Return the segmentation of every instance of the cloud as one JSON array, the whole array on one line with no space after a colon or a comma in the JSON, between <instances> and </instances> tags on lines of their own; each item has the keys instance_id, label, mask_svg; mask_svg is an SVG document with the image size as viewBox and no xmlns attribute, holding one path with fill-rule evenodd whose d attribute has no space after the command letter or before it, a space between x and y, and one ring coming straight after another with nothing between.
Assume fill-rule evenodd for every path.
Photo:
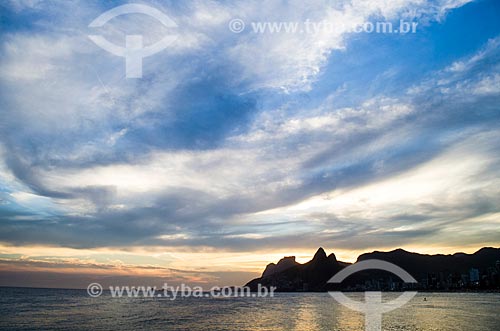
<instances>
[{"instance_id":1,"label":"cloud","mask_svg":"<svg viewBox=\"0 0 500 331\"><path fill-rule=\"evenodd\" d=\"M479 244L481 235L494 242L491 215L495 215L498 142L498 39L493 40L475 55L431 73L408 90L391 95L379 94L356 104L339 106L337 100L348 93L346 86L323 98L311 93L312 102L293 102L304 91L311 91L314 84L330 84L320 74L332 51L345 48L349 36L342 34L296 35L235 35L227 30L227 21L236 16L251 21L332 20L349 23L361 22L374 16L394 19L398 17L439 20L450 10L464 5L468 1L437 1L430 5L423 1L348 1L339 6L321 0L313 3L291 2L288 10L279 3L253 3L190 2L177 8L162 8L182 26L178 45L145 61L145 79L137 81L124 80L123 59L107 54L87 40L87 23L105 9L88 4L78 9L76 22L55 14L55 25L37 4L37 29L21 32L14 27L3 34L1 50L2 123L0 127L1 149L0 241L13 245L55 245L78 248L151 246L155 247L248 250L294 245L308 247L324 241L346 249L410 242L455 242L450 229L469 228L474 221L483 223L465 244ZM149 30L148 41L153 41L164 32L149 20L130 17L100 32L117 42L127 30Z\"/></svg>"},{"instance_id":2,"label":"cloud","mask_svg":"<svg viewBox=\"0 0 500 331\"><path fill-rule=\"evenodd\" d=\"M376 16L380 20L391 21L401 17L410 20L415 19L440 20L451 10L462 6L471 1L438 1L430 5L426 1L414 0L388 1L383 2L367 0L347 1L336 3L322 0L305 2L299 1L292 1L285 7L280 2L246 2L244 6L237 6L232 12L232 18L242 18L250 26L261 23L271 22L298 24L298 33L267 33L263 34L251 32L237 35L238 43L229 49L229 57L243 67L242 78L252 82L250 86L256 89L263 88L281 89L285 91L304 90L309 90L326 63L332 51L345 49L345 42L347 38L345 31L364 23ZM303 26L307 20L315 23L326 22L333 25L334 29L322 29L315 33L304 33Z\"/></svg>"}]
</instances>

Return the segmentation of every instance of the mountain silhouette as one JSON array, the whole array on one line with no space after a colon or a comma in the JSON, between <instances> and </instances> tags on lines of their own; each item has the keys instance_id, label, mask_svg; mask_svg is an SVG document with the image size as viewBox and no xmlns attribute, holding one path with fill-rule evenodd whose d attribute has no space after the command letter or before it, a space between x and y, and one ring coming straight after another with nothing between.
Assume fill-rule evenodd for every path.
<instances>
[{"instance_id":1,"label":"mountain silhouette","mask_svg":"<svg viewBox=\"0 0 500 331\"><path fill-rule=\"evenodd\" d=\"M263 274L261 278L254 279L247 284L252 290L257 289L258 284L267 287L274 286L279 291L325 291L327 281L337 272L347 265L342 262L338 262L334 254L327 256L323 248L319 248L312 260L304 264L297 263L279 272L271 274Z\"/></svg>"},{"instance_id":2,"label":"mountain silhouette","mask_svg":"<svg viewBox=\"0 0 500 331\"><path fill-rule=\"evenodd\" d=\"M278 262L277 264L271 263L267 265L262 275L263 278L268 277L274 274L279 273L285 270L298 265L300 264L295 261L295 256L291 256L289 257L285 257Z\"/></svg>"},{"instance_id":3,"label":"mountain silhouette","mask_svg":"<svg viewBox=\"0 0 500 331\"><path fill-rule=\"evenodd\" d=\"M409 252L402 249L398 249L388 252L376 251L359 255L357 262L366 260L375 259L386 261L395 264L410 273L419 283L411 287L426 290L500 289L500 248L493 248L485 247L473 254L457 253L450 255L427 255ZM311 291L316 292L327 291L335 287L327 282L332 276L350 264L345 262L338 261L333 253L328 256L323 248L319 248L310 261L304 264L297 263L293 256L283 258L276 264L272 263L267 266L261 277L253 280L245 284L253 291L257 290L259 285L266 287L276 287L276 291L283 292ZM368 270L351 276L334 289L353 290L403 290L406 285L395 276L384 271Z\"/></svg>"}]
</instances>

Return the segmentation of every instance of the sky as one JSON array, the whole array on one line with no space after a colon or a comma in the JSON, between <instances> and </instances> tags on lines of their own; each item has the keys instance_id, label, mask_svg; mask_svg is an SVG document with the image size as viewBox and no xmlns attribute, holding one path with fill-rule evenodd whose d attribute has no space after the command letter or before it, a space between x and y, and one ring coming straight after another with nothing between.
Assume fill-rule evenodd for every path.
<instances>
[{"instance_id":1,"label":"sky","mask_svg":"<svg viewBox=\"0 0 500 331\"><path fill-rule=\"evenodd\" d=\"M153 285L164 281L211 285L240 285L261 273L266 264L294 254L300 263L309 260L320 245L340 260L354 262L360 253L399 248L422 253L474 252L484 246L500 247L500 2L496 0L462 0L160 1L135 1L165 13L177 26L165 27L157 19L140 13L117 16L99 28L88 25L103 13L129 1L77 1L9 0L0 3L0 286L83 287L96 280L113 285L134 284ZM146 46L170 36L168 47L142 60L142 78L126 77L124 58L105 51L88 37L98 34L122 48L127 35L142 35ZM253 28L258 22L325 22L335 27L357 26L366 22L391 22L397 27L401 21L418 23L415 33L358 33L343 29L302 30L258 33ZM244 31L231 31L235 19L245 22Z\"/></svg>"}]
</instances>

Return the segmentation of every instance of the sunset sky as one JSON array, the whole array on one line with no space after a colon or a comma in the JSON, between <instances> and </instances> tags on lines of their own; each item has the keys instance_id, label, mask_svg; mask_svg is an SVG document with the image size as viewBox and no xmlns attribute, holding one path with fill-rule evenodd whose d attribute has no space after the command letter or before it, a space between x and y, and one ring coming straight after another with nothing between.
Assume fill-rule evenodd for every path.
<instances>
[{"instance_id":1,"label":"sunset sky","mask_svg":"<svg viewBox=\"0 0 500 331\"><path fill-rule=\"evenodd\" d=\"M0 285L83 287L95 279L109 284L157 284L164 281L216 285L240 285L261 273L265 265L287 255L296 255L299 262L307 262L320 245L340 260L352 262L363 252L399 248L424 253L474 252L484 246L500 247L500 2L496 0L464 0L158 1L135 1L160 10L174 21L178 28L168 30L155 19L142 14L122 15L95 29L87 26L101 14L127 1L82 1L7 0L0 3ZM399 25L400 20L419 23L416 34L347 33L339 30L314 33L255 33L250 22L303 22L307 20L343 25L385 21ZM169 33L176 39L164 50L143 60L143 78L125 78L125 58L108 53L90 40L88 34L101 34L116 45L125 45L125 35L143 34L145 44L153 44ZM234 18L245 21L246 31L234 34L227 25Z\"/></svg>"}]
</instances>

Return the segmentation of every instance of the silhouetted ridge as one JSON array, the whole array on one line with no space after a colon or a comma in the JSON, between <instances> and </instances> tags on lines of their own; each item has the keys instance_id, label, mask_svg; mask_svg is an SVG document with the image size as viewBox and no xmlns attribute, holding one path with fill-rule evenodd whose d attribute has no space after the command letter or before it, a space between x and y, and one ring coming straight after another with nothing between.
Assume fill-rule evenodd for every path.
<instances>
[{"instance_id":1,"label":"silhouetted ridge","mask_svg":"<svg viewBox=\"0 0 500 331\"><path fill-rule=\"evenodd\" d=\"M268 264L262 275L263 278L268 277L272 275L283 271L300 264L295 261L295 256L291 256L289 257L285 257L282 259L276 264L272 263Z\"/></svg>"},{"instance_id":2,"label":"silhouetted ridge","mask_svg":"<svg viewBox=\"0 0 500 331\"><path fill-rule=\"evenodd\" d=\"M280 272L274 272L275 268L280 264L266 268L263 277L253 280L247 284L252 290L256 290L259 283L266 287L273 286L277 287L278 291L325 291L327 282L332 276L343 268L347 264L338 262L334 254L327 255L323 248L319 248L315 254L312 260L304 264L300 264L293 261L297 264ZM271 268L271 272L266 271Z\"/></svg>"},{"instance_id":3,"label":"silhouetted ridge","mask_svg":"<svg viewBox=\"0 0 500 331\"><path fill-rule=\"evenodd\" d=\"M336 257L334 253L331 253L328 257L329 260L333 262L336 262L337 261Z\"/></svg>"},{"instance_id":4,"label":"silhouetted ridge","mask_svg":"<svg viewBox=\"0 0 500 331\"><path fill-rule=\"evenodd\" d=\"M419 283L410 287L425 290L500 289L500 248L485 247L473 254L457 253L450 255L427 255L409 252L402 249L398 249L388 252L376 251L360 255L356 261L361 261L373 259L383 260L395 264L410 273ZM259 284L266 287L274 286L279 291L287 292L306 291L326 291L334 286L326 282L339 271L351 264L338 261L333 253L328 256L324 249L320 247L309 262L302 264L297 263L294 257L285 257L276 264L272 263L267 266L261 278L254 279L247 284L252 290L256 290ZM371 270L361 272L348 278L339 286L345 290L404 290L406 285L395 276L383 271Z\"/></svg>"},{"instance_id":5,"label":"silhouetted ridge","mask_svg":"<svg viewBox=\"0 0 500 331\"><path fill-rule=\"evenodd\" d=\"M320 261L328 259L326 253L322 247L320 247L315 254L312 260L313 261Z\"/></svg>"}]
</instances>

